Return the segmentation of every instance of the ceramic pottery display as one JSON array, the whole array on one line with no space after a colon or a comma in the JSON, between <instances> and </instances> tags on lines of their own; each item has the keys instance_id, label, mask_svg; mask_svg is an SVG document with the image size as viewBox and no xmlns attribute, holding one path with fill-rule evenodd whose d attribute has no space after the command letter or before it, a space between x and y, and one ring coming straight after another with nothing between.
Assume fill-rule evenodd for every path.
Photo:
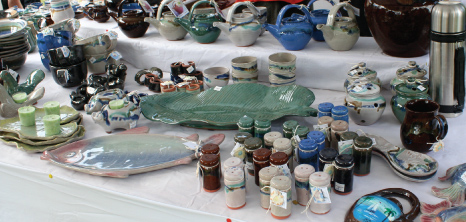
<instances>
[{"instance_id":1,"label":"ceramic pottery display","mask_svg":"<svg viewBox=\"0 0 466 222\"><path fill-rule=\"evenodd\" d=\"M69 31L62 30L58 30L54 31L50 29L44 29L44 31L37 33L37 39L38 47L42 63L46 69L50 71L50 60L47 52L48 50L58 48L64 46L69 46L73 45L73 32Z\"/></svg>"},{"instance_id":2,"label":"ceramic pottery display","mask_svg":"<svg viewBox=\"0 0 466 222\"><path fill-rule=\"evenodd\" d=\"M136 38L144 36L150 24L144 21L144 20L147 15L142 9L134 10L130 10L123 13L123 5L130 3L135 3L131 0L125 0L121 2L119 8L118 13L109 12L113 19L117 22L120 29L128 38Z\"/></svg>"},{"instance_id":3,"label":"ceramic pottery display","mask_svg":"<svg viewBox=\"0 0 466 222\"><path fill-rule=\"evenodd\" d=\"M353 84L357 81L359 82L364 81L377 85L380 87L382 87L380 79L377 76L377 72L374 70L367 67L365 62L360 62L349 70L347 74L348 76L344 83L344 88L346 92L348 91L347 87Z\"/></svg>"},{"instance_id":4,"label":"ceramic pottery display","mask_svg":"<svg viewBox=\"0 0 466 222\"><path fill-rule=\"evenodd\" d=\"M237 123L240 118L246 115L254 119L263 119L274 120L286 115L313 116L317 116L317 111L313 108L309 107L315 99L313 92L306 88L298 85L277 87L268 87L263 85L251 83L246 83L242 84L235 84L222 87L220 91L210 89L196 95L179 92L175 92L166 94L146 96L142 100L140 105L143 115L150 120L163 122L169 124L180 124L191 127L213 129L237 129Z\"/></svg>"},{"instance_id":5,"label":"ceramic pottery display","mask_svg":"<svg viewBox=\"0 0 466 222\"><path fill-rule=\"evenodd\" d=\"M465 164L461 164L450 168L446 171L446 175L438 178L441 181L451 180L452 187L444 188L440 188L433 186L431 190L434 196L441 198L446 199L451 202L453 206L458 206L463 204L465 200L466 184L463 178L466 176L466 162Z\"/></svg>"},{"instance_id":6,"label":"ceramic pottery display","mask_svg":"<svg viewBox=\"0 0 466 222\"><path fill-rule=\"evenodd\" d=\"M373 151L372 153L381 157L386 161L394 172L399 176L404 179L415 182L424 182L432 178L436 173L438 169L438 162L433 158L425 154L413 151L396 146L392 144L380 136L371 134L367 134L367 137L374 138L376 142L373 147Z\"/></svg>"},{"instance_id":7,"label":"ceramic pottery display","mask_svg":"<svg viewBox=\"0 0 466 222\"><path fill-rule=\"evenodd\" d=\"M213 22L214 27L218 27L222 32L226 34L233 43L237 46L249 46L255 43L261 32L261 25L257 18L257 10L252 3L248 2L239 2L234 4L230 9L225 22ZM236 9L240 6L245 6L249 8L252 13L235 13Z\"/></svg>"},{"instance_id":8,"label":"ceramic pottery display","mask_svg":"<svg viewBox=\"0 0 466 222\"><path fill-rule=\"evenodd\" d=\"M307 5L307 7L311 14L311 20L314 25L313 35L313 39L317 41L323 41L325 40L323 36L322 30L318 30L316 26L319 24L326 24L330 10L326 9L319 9L310 11L311 5L317 1L318 0L311 0ZM335 3L331 0L328 1L333 7Z\"/></svg>"},{"instance_id":9,"label":"ceramic pottery display","mask_svg":"<svg viewBox=\"0 0 466 222\"><path fill-rule=\"evenodd\" d=\"M35 108L35 126L22 126L19 117L16 117L8 119L0 120L0 138L5 144L14 145L19 149L23 150L30 153L37 152L42 152L46 150L53 149L74 141L78 140L84 137L85 131L84 127L80 124L82 121L82 115L72 108L67 106L60 106L60 134L49 136L45 134L44 124L42 120L46 113L44 108Z\"/></svg>"},{"instance_id":10,"label":"ceramic pottery display","mask_svg":"<svg viewBox=\"0 0 466 222\"><path fill-rule=\"evenodd\" d=\"M52 151L45 151L41 157L42 160L47 160L61 167L81 172L99 176L104 176L120 178L125 178L129 175L157 170L183 164L188 164L194 159L198 158L195 154L197 150L205 144L219 144L223 142L225 136L222 134L215 134L201 142L197 133L185 138L175 136L155 134L147 134L149 129L146 127L139 127L118 134L93 138L79 141L59 148ZM100 152L90 152L98 149Z\"/></svg>"},{"instance_id":11,"label":"ceramic pottery display","mask_svg":"<svg viewBox=\"0 0 466 222\"><path fill-rule=\"evenodd\" d=\"M304 49L312 37L314 26L311 20L311 16L307 8L303 7L299 5L287 5L281 9L276 21L276 25L268 24L269 23L264 24L265 28L283 45L285 49L290 50L299 50ZM290 17L284 17L287 10L294 8L301 10L305 15L294 14Z\"/></svg>"},{"instance_id":12,"label":"ceramic pottery display","mask_svg":"<svg viewBox=\"0 0 466 222\"><path fill-rule=\"evenodd\" d=\"M168 3L172 1L170 0L165 0L163 1L162 1L159 8L161 9L157 11L157 16L156 18L146 17L144 21L148 22L157 28L157 29L162 36L168 40L172 41L184 39L185 35L186 37L187 32L181 25L176 22L175 21L175 16L171 11L163 12L163 15L162 13L164 6Z\"/></svg>"},{"instance_id":13,"label":"ceramic pottery display","mask_svg":"<svg viewBox=\"0 0 466 222\"><path fill-rule=\"evenodd\" d=\"M352 6L346 2L342 2L344 3L339 3L332 7L329 13L326 25L320 24L316 26L317 29L322 31L325 41L330 48L336 51L346 51L351 49L355 44L359 38L360 34L360 31L357 24L355 15ZM337 12L343 7L348 13L349 17L337 17Z\"/></svg>"},{"instance_id":14,"label":"ceramic pottery display","mask_svg":"<svg viewBox=\"0 0 466 222\"><path fill-rule=\"evenodd\" d=\"M291 85L295 84L296 78L296 55L289 53L276 53L269 56L269 79L271 86L282 86Z\"/></svg>"},{"instance_id":15,"label":"ceramic pottery display","mask_svg":"<svg viewBox=\"0 0 466 222\"><path fill-rule=\"evenodd\" d=\"M410 78L404 83L398 84L395 88L396 94L397 95L393 96L390 102L393 113L400 123L402 123L405 117L406 112L405 105L408 101L415 99L431 99L429 95L427 94L428 90L427 86L424 86L415 82L414 78Z\"/></svg>"},{"instance_id":16,"label":"ceramic pottery display","mask_svg":"<svg viewBox=\"0 0 466 222\"><path fill-rule=\"evenodd\" d=\"M27 94L29 94L34 91L34 90L39 83L45 78L45 74L42 70L38 69L36 69L29 74L25 82L20 84L18 84L17 79L16 79L11 75L9 71L5 70L1 71L0 74L0 78L3 82L3 85L6 90L10 96L18 92L24 92Z\"/></svg>"},{"instance_id":17,"label":"ceramic pottery display","mask_svg":"<svg viewBox=\"0 0 466 222\"><path fill-rule=\"evenodd\" d=\"M232 70L231 75L232 77L233 83L256 83L258 79L257 58L252 56L240 56L242 57L237 57L231 60Z\"/></svg>"},{"instance_id":18,"label":"ceramic pottery display","mask_svg":"<svg viewBox=\"0 0 466 222\"><path fill-rule=\"evenodd\" d=\"M405 118L401 126L400 133L401 140L405 148L415 151L424 153L435 149L437 150L442 148L442 144L441 140L443 140L447 134L448 130L448 126L447 121L443 115L439 115L438 112L440 105L433 101L424 99L418 99L409 101L405 104L406 112Z\"/></svg>"},{"instance_id":19,"label":"ceramic pottery display","mask_svg":"<svg viewBox=\"0 0 466 222\"><path fill-rule=\"evenodd\" d=\"M405 222L412 221L417 217L420 212L420 204L419 200L415 194L407 190L400 188L387 188L364 196L357 200L348 211L345 218L345 222L353 222L376 221L401 221ZM402 207L401 209L401 204L395 197L402 198L410 204L411 208L409 212L405 214Z\"/></svg>"},{"instance_id":20,"label":"ceramic pottery display","mask_svg":"<svg viewBox=\"0 0 466 222\"><path fill-rule=\"evenodd\" d=\"M13 100L12 96L8 93L4 86L0 84L0 116L4 117L5 118L10 118L18 115L18 111L17 113L18 108L25 106L29 106L36 103L36 102L44 96L45 91L44 87L42 87L31 92L27 97L26 101L25 101L21 103L17 103Z\"/></svg>"},{"instance_id":21,"label":"ceramic pottery display","mask_svg":"<svg viewBox=\"0 0 466 222\"><path fill-rule=\"evenodd\" d=\"M396 91L395 89L396 85L406 82L409 78L413 78L420 84L427 88L428 84L428 79L424 76L428 73L427 72L424 68L419 67L419 65L414 61L409 61L407 66L401 68L397 70L396 75L390 82L390 87L393 95L396 95Z\"/></svg>"},{"instance_id":22,"label":"ceramic pottery display","mask_svg":"<svg viewBox=\"0 0 466 222\"><path fill-rule=\"evenodd\" d=\"M136 127L141 111L138 105L137 105L132 102L128 101L124 101L124 107L117 109L112 109L109 104L105 104L100 111L92 113L92 118L94 122L102 126L107 133L111 133L113 129L131 129Z\"/></svg>"},{"instance_id":23,"label":"ceramic pottery display","mask_svg":"<svg viewBox=\"0 0 466 222\"><path fill-rule=\"evenodd\" d=\"M216 41L220 34L221 30L218 28L213 26L213 22L222 22L223 18L216 12L210 13L212 12L194 14L194 9L198 7L201 4L209 3L213 8L215 3L210 1L203 0L201 1L197 1L192 7L188 16L188 19L184 18L175 18L175 22L179 23L197 42L202 43L211 43Z\"/></svg>"},{"instance_id":24,"label":"ceramic pottery display","mask_svg":"<svg viewBox=\"0 0 466 222\"><path fill-rule=\"evenodd\" d=\"M141 97L148 95L144 93L139 93L136 91L127 92L120 89L109 89L111 90L106 90L98 93L91 97L88 103L84 107L85 110L87 114L92 114L90 113L101 111L104 106L109 104L110 101L114 100L121 99L126 102L131 102L135 105L138 106L140 102Z\"/></svg>"},{"instance_id":25,"label":"ceramic pottery display","mask_svg":"<svg viewBox=\"0 0 466 222\"><path fill-rule=\"evenodd\" d=\"M2 58L4 65L11 69L17 69L21 67L25 62L27 58L27 54L31 47L28 42L27 22L23 20L19 19L2 19L0 22L0 28L2 31L0 34L0 57Z\"/></svg>"},{"instance_id":26,"label":"ceramic pottery display","mask_svg":"<svg viewBox=\"0 0 466 222\"><path fill-rule=\"evenodd\" d=\"M74 18L74 11L71 6L71 4L69 0L52 0L50 5L51 7L50 11L51 13L51 17L54 22L57 23L64 20Z\"/></svg>"},{"instance_id":27,"label":"ceramic pottery display","mask_svg":"<svg viewBox=\"0 0 466 222\"><path fill-rule=\"evenodd\" d=\"M266 29L262 26L267 22L267 7L261 6L255 6L255 8L257 11L257 18L261 25L261 31L259 35L260 36L264 33ZM249 8L244 8L242 12L244 13L248 13L253 14Z\"/></svg>"},{"instance_id":28,"label":"ceramic pottery display","mask_svg":"<svg viewBox=\"0 0 466 222\"><path fill-rule=\"evenodd\" d=\"M428 54L430 41L429 33L431 24L431 11L436 1L432 0L419 1L385 0L367 0L364 7L367 21L370 30L377 43L386 55L400 57L416 57Z\"/></svg>"},{"instance_id":29,"label":"ceramic pottery display","mask_svg":"<svg viewBox=\"0 0 466 222\"><path fill-rule=\"evenodd\" d=\"M421 211L422 215L420 217L420 222L429 222L438 221L447 222L464 221L466 217L466 206L462 205L461 206L453 207L451 201L446 200L436 204L428 204L421 202Z\"/></svg>"},{"instance_id":30,"label":"ceramic pottery display","mask_svg":"<svg viewBox=\"0 0 466 222\"><path fill-rule=\"evenodd\" d=\"M371 83L361 83L348 86L348 93L345 99L345 105L348 109L348 115L356 124L365 126L374 124L382 115L384 110L385 110L386 104L385 98L381 95L380 91L380 87Z\"/></svg>"}]
</instances>

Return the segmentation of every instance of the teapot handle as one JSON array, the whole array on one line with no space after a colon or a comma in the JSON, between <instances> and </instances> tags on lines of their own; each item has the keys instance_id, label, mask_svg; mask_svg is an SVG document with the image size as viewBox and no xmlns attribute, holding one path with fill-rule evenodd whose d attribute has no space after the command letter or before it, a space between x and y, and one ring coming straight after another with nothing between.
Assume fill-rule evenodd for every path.
<instances>
[{"instance_id":1,"label":"teapot handle","mask_svg":"<svg viewBox=\"0 0 466 222\"><path fill-rule=\"evenodd\" d=\"M201 4L208 3L212 6L215 7L216 4L215 1L201 0L199 1L197 1L191 8L189 15L188 20L192 22L192 18L193 14L195 8Z\"/></svg>"},{"instance_id":2,"label":"teapot handle","mask_svg":"<svg viewBox=\"0 0 466 222\"><path fill-rule=\"evenodd\" d=\"M328 17L326 26L327 25L329 26L333 26L335 19L336 16L341 7L344 7L346 10L350 18L351 18L355 21L356 21L356 17L353 9L348 2L343 2L336 4L330 11Z\"/></svg>"},{"instance_id":3,"label":"teapot handle","mask_svg":"<svg viewBox=\"0 0 466 222\"><path fill-rule=\"evenodd\" d=\"M156 20L160 20L163 9L166 4L174 0L163 0L160 4L159 9L161 10L157 10L157 15Z\"/></svg>"},{"instance_id":4,"label":"teapot handle","mask_svg":"<svg viewBox=\"0 0 466 222\"><path fill-rule=\"evenodd\" d=\"M302 11L305 15L309 23L314 26L314 25L311 20L311 16L310 13L306 7L307 6L302 5L290 4L285 6L280 10L280 11L278 16L276 20L276 25L279 29L282 25L282 21L283 17L286 12L287 11L292 8L297 8Z\"/></svg>"},{"instance_id":5,"label":"teapot handle","mask_svg":"<svg viewBox=\"0 0 466 222\"><path fill-rule=\"evenodd\" d=\"M236 11L237 7L244 5L248 8L249 8L254 17L254 19L257 19L258 14L258 10L251 2L247 1L245 2L237 2L233 4L230 8L229 12L226 19L226 22L230 23L232 22L232 18L235 11Z\"/></svg>"},{"instance_id":6,"label":"teapot handle","mask_svg":"<svg viewBox=\"0 0 466 222\"><path fill-rule=\"evenodd\" d=\"M126 4L131 3L137 3L141 9L142 10L143 10L145 16L146 14L142 7L139 3L138 1L134 1L134 0L131 1L127 0L123 0L120 4L118 10L118 17L121 17L122 15L123 6Z\"/></svg>"}]
</instances>

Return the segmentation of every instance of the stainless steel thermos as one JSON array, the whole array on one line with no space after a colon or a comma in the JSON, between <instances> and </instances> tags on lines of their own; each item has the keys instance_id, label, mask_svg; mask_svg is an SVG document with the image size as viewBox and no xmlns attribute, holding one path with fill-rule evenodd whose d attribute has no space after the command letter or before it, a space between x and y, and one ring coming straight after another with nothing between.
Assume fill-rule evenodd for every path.
<instances>
[{"instance_id":1,"label":"stainless steel thermos","mask_svg":"<svg viewBox=\"0 0 466 222\"><path fill-rule=\"evenodd\" d=\"M431 30L430 59L429 76L430 80L430 97L440 105L439 112L446 117L458 117L463 111L465 99L465 51L466 27L465 29L466 10L465 6L460 2L448 1L441 1L432 9Z\"/></svg>"}]
</instances>

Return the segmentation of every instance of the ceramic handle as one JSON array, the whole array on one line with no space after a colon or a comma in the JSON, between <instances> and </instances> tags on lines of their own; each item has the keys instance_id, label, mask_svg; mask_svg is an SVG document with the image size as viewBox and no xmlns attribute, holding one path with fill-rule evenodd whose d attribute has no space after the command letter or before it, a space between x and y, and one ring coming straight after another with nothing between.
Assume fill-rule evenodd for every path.
<instances>
[{"instance_id":1,"label":"ceramic handle","mask_svg":"<svg viewBox=\"0 0 466 222\"><path fill-rule=\"evenodd\" d=\"M287 5L281 9L278 16L276 20L276 25L279 29L282 25L282 21L283 17L288 10L292 8L297 8L302 11L305 15L307 19L308 22L311 23L312 26L315 26L314 25L311 20L311 16L310 13L307 8L302 5L289 4L291 5Z\"/></svg>"},{"instance_id":2,"label":"ceramic handle","mask_svg":"<svg viewBox=\"0 0 466 222\"><path fill-rule=\"evenodd\" d=\"M137 72L135 76L135 81L140 85L144 85L144 81L141 81L141 77L147 73L149 73L145 70L140 70L142 71Z\"/></svg>"},{"instance_id":3,"label":"ceramic handle","mask_svg":"<svg viewBox=\"0 0 466 222\"><path fill-rule=\"evenodd\" d=\"M346 2L342 2L344 3L339 3L334 6L330 11L328 16L327 23L326 25L331 26L333 26L335 19L336 16L340 8L344 7L346 10L350 18L352 18L355 23L356 21L356 16L355 16L353 8Z\"/></svg>"},{"instance_id":4,"label":"ceramic handle","mask_svg":"<svg viewBox=\"0 0 466 222\"><path fill-rule=\"evenodd\" d=\"M254 19L257 19L258 14L258 10L257 9L251 2L247 1L248 2L237 2L231 7L226 19L226 23L227 22L231 23L232 22L232 18L234 13L238 7L244 5L248 8L249 8L251 12L254 16Z\"/></svg>"},{"instance_id":5,"label":"ceramic handle","mask_svg":"<svg viewBox=\"0 0 466 222\"><path fill-rule=\"evenodd\" d=\"M402 215L397 219L394 221L409 222L414 221L414 220L418 215L420 211L420 204L419 200L416 195L409 191L401 188L389 188L387 189L381 190L374 193L371 195L379 195L383 197L399 197L408 200L408 202L410 202L412 209L407 213Z\"/></svg>"},{"instance_id":6,"label":"ceramic handle","mask_svg":"<svg viewBox=\"0 0 466 222\"><path fill-rule=\"evenodd\" d=\"M216 3L214 1L200 0L202 1L197 1L191 8L189 15L188 20L192 22L192 16L195 8L201 4L207 3L216 8L215 5Z\"/></svg>"},{"instance_id":7,"label":"ceramic handle","mask_svg":"<svg viewBox=\"0 0 466 222\"><path fill-rule=\"evenodd\" d=\"M448 124L446 118L442 115L438 114L440 115L435 116L435 118L438 122L439 126L438 127L439 132L437 136L437 140L441 140L444 139L448 131Z\"/></svg>"},{"instance_id":8,"label":"ceramic handle","mask_svg":"<svg viewBox=\"0 0 466 222\"><path fill-rule=\"evenodd\" d=\"M156 20L160 20L161 16L163 10L162 10L164 6L168 3L172 1L173 0L163 0L160 5L159 10L157 10L157 13Z\"/></svg>"},{"instance_id":9,"label":"ceramic handle","mask_svg":"<svg viewBox=\"0 0 466 222\"><path fill-rule=\"evenodd\" d=\"M314 0L310 1L307 5L308 10L309 9L313 3L317 1L318 0ZM324 2L329 2L333 7L335 5L333 1L331 0L327 0Z\"/></svg>"}]
</instances>

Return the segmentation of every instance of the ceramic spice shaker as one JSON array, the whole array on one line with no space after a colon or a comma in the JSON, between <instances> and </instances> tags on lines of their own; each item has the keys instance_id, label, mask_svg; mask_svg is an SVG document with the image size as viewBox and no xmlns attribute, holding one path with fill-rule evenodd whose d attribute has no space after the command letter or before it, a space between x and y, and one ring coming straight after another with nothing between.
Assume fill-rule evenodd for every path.
<instances>
[{"instance_id":1,"label":"ceramic spice shaker","mask_svg":"<svg viewBox=\"0 0 466 222\"><path fill-rule=\"evenodd\" d=\"M270 205L270 182L273 177L280 175L282 175L280 170L277 167L271 166L263 168L259 171L259 176L260 196L260 201L261 207L265 209L269 209Z\"/></svg>"},{"instance_id":2,"label":"ceramic spice shaker","mask_svg":"<svg viewBox=\"0 0 466 222\"><path fill-rule=\"evenodd\" d=\"M353 141L357 136L358 138L358 134L352 131L348 131L340 134L340 136L338 144L338 153L341 154L353 154Z\"/></svg>"},{"instance_id":3,"label":"ceramic spice shaker","mask_svg":"<svg viewBox=\"0 0 466 222\"><path fill-rule=\"evenodd\" d=\"M264 135L269 132L271 131L271 122L270 120L260 119L256 119L254 123L254 132L255 132L254 136L261 139L263 142L263 146L264 144Z\"/></svg>"},{"instance_id":4,"label":"ceramic spice shaker","mask_svg":"<svg viewBox=\"0 0 466 222\"><path fill-rule=\"evenodd\" d=\"M291 138L291 142L293 149L294 150L298 148L300 140L307 138L307 135L310 131L308 127L306 126L302 126L300 125L293 131L294 133L293 137ZM299 140L297 140L296 136L300 137L299 138Z\"/></svg>"},{"instance_id":5,"label":"ceramic spice shaker","mask_svg":"<svg viewBox=\"0 0 466 222\"><path fill-rule=\"evenodd\" d=\"M346 154L341 154L336 157L334 161L334 189L335 193L342 195L346 195L351 193L353 188L353 175L354 161L352 155Z\"/></svg>"},{"instance_id":6,"label":"ceramic spice shaker","mask_svg":"<svg viewBox=\"0 0 466 222\"><path fill-rule=\"evenodd\" d=\"M340 120L339 120L331 122L330 130L330 141L331 145L330 147L335 149L338 150L338 145L339 139L341 134L348 131L349 124L348 123L348 122Z\"/></svg>"},{"instance_id":7,"label":"ceramic spice shaker","mask_svg":"<svg viewBox=\"0 0 466 222\"><path fill-rule=\"evenodd\" d=\"M318 125L327 125L328 129L330 129L331 123L335 120L332 117L328 116L325 116L318 118ZM330 146L330 135L328 135L329 131L325 131L327 132L324 132L326 137L325 140L326 147Z\"/></svg>"},{"instance_id":8,"label":"ceramic spice shaker","mask_svg":"<svg viewBox=\"0 0 466 222\"><path fill-rule=\"evenodd\" d=\"M348 109L347 107L343 106L335 106L334 108L333 106L331 113L332 111L332 118L335 120L342 120L348 122L349 122Z\"/></svg>"},{"instance_id":9,"label":"ceramic spice shaker","mask_svg":"<svg viewBox=\"0 0 466 222\"><path fill-rule=\"evenodd\" d=\"M271 179L270 185L271 189L270 197L271 205L270 207L272 216L276 219L285 219L291 216L292 197L291 184L291 179L285 176L276 176Z\"/></svg>"},{"instance_id":10,"label":"ceramic spice shaker","mask_svg":"<svg viewBox=\"0 0 466 222\"><path fill-rule=\"evenodd\" d=\"M319 152L319 167L318 171L321 171L326 173L330 175L331 179L331 185L333 188L334 184L334 178L333 180L334 169L333 162L338 155L338 151L329 147L328 147L326 148L325 148Z\"/></svg>"},{"instance_id":11,"label":"ceramic spice shaker","mask_svg":"<svg viewBox=\"0 0 466 222\"><path fill-rule=\"evenodd\" d=\"M272 153L273 152L268 149L264 148L259 148L253 152L253 158L254 170L255 174L254 175L255 179L255 183L258 187L259 185L259 174L255 172L258 172L263 168L270 166L270 156Z\"/></svg>"},{"instance_id":12,"label":"ceramic spice shaker","mask_svg":"<svg viewBox=\"0 0 466 222\"><path fill-rule=\"evenodd\" d=\"M204 154L206 155L202 155L199 161L202 172L203 187L206 192L215 192L219 190L221 185L220 182L220 159L218 155L212 154Z\"/></svg>"},{"instance_id":13,"label":"ceramic spice shaker","mask_svg":"<svg viewBox=\"0 0 466 222\"><path fill-rule=\"evenodd\" d=\"M299 123L295 120L288 120L283 123L283 136L286 138L291 139L293 135L293 130L297 128L298 124Z\"/></svg>"},{"instance_id":14,"label":"ceramic spice shaker","mask_svg":"<svg viewBox=\"0 0 466 222\"><path fill-rule=\"evenodd\" d=\"M325 134L323 132L319 131L312 131L308 133L307 136L308 139L313 139L316 143L318 147L319 152L320 151L326 147L325 140Z\"/></svg>"},{"instance_id":15,"label":"ceramic spice shaker","mask_svg":"<svg viewBox=\"0 0 466 222\"><path fill-rule=\"evenodd\" d=\"M241 132L246 132L252 134L250 135L254 135L254 119L250 117L246 116L244 116L240 118L237 125L238 125L238 131Z\"/></svg>"},{"instance_id":16,"label":"ceramic spice shaker","mask_svg":"<svg viewBox=\"0 0 466 222\"><path fill-rule=\"evenodd\" d=\"M309 194L309 176L313 173L315 172L315 168L312 166L308 164L300 164L294 169L295 179L295 187L297 199L297 202L301 205L306 206L307 202L308 202L310 197Z\"/></svg>"},{"instance_id":17,"label":"ceramic spice shaker","mask_svg":"<svg viewBox=\"0 0 466 222\"><path fill-rule=\"evenodd\" d=\"M246 194L244 172L244 168L235 167L231 167L226 170L224 174L225 194L225 198L227 207L231 209L240 209L246 205Z\"/></svg>"},{"instance_id":18,"label":"ceramic spice shaker","mask_svg":"<svg viewBox=\"0 0 466 222\"><path fill-rule=\"evenodd\" d=\"M222 168L223 172L227 169L232 167L236 167L244 169L244 164L242 160L240 158L236 157L231 157L226 160L222 162Z\"/></svg>"},{"instance_id":19,"label":"ceramic spice shaker","mask_svg":"<svg viewBox=\"0 0 466 222\"><path fill-rule=\"evenodd\" d=\"M246 139L244 143L246 155L246 167L249 174L249 175L254 176L253 154L254 151L262 147L262 140L259 138L255 137L251 137L251 138Z\"/></svg>"},{"instance_id":20,"label":"ceramic spice shaker","mask_svg":"<svg viewBox=\"0 0 466 222\"><path fill-rule=\"evenodd\" d=\"M270 164L271 166L275 166L281 170L286 176L289 172L290 173L287 163L288 163L289 158L287 154L283 152L274 152L270 157Z\"/></svg>"},{"instance_id":21,"label":"ceramic spice shaker","mask_svg":"<svg viewBox=\"0 0 466 222\"><path fill-rule=\"evenodd\" d=\"M246 132L238 132L240 133L236 133L234 137L235 145L234 151L235 149L238 151L233 152L232 155L237 157L240 158L245 164L246 154L244 150L244 141L247 139L252 137L252 135L250 133Z\"/></svg>"},{"instance_id":22,"label":"ceramic spice shaker","mask_svg":"<svg viewBox=\"0 0 466 222\"><path fill-rule=\"evenodd\" d=\"M314 195L313 199L310 205L310 209L312 213L319 214L325 214L329 212L331 208L330 197L331 186L330 185L331 177L327 173L321 172L315 172L309 176L310 196ZM318 199L317 195L321 195Z\"/></svg>"},{"instance_id":23,"label":"ceramic spice shaker","mask_svg":"<svg viewBox=\"0 0 466 222\"><path fill-rule=\"evenodd\" d=\"M274 141L279 138L283 138L282 134L281 133L276 131L272 131L265 134L264 137L265 148L270 149L272 149Z\"/></svg>"},{"instance_id":24,"label":"ceramic spice shaker","mask_svg":"<svg viewBox=\"0 0 466 222\"><path fill-rule=\"evenodd\" d=\"M331 118L332 114L331 111L334 106L333 104L329 102L324 102L326 103L320 103L318 106L318 118L322 117L323 116L330 116Z\"/></svg>"},{"instance_id":25,"label":"ceramic spice shaker","mask_svg":"<svg viewBox=\"0 0 466 222\"><path fill-rule=\"evenodd\" d=\"M220 149L218 145L216 144L206 144L202 146L200 150L201 151L201 155L210 154L214 154L218 156L220 161L221 157L220 156ZM220 165L220 169L222 169L221 167L221 163L219 163ZM221 175L221 170L220 172L220 177Z\"/></svg>"},{"instance_id":26,"label":"ceramic spice shaker","mask_svg":"<svg viewBox=\"0 0 466 222\"><path fill-rule=\"evenodd\" d=\"M354 159L354 175L361 176L365 176L369 174L370 172L371 161L372 151L372 147L373 143L372 139L366 136L360 136L355 138L353 143L354 147L353 155Z\"/></svg>"},{"instance_id":27,"label":"ceramic spice shaker","mask_svg":"<svg viewBox=\"0 0 466 222\"><path fill-rule=\"evenodd\" d=\"M272 149L272 153L279 152L283 152L288 155L289 160L288 163L288 167L291 171L293 168L293 162L292 158L293 154L293 148L292 150L291 140L287 138L280 138L276 140L275 139L273 146L274 144L274 148Z\"/></svg>"},{"instance_id":28,"label":"ceramic spice shaker","mask_svg":"<svg viewBox=\"0 0 466 222\"><path fill-rule=\"evenodd\" d=\"M304 139L299 143L298 154L298 162L301 164L308 164L312 165L316 170L318 167L318 153L319 153L317 144L314 140L310 139Z\"/></svg>"}]
</instances>

